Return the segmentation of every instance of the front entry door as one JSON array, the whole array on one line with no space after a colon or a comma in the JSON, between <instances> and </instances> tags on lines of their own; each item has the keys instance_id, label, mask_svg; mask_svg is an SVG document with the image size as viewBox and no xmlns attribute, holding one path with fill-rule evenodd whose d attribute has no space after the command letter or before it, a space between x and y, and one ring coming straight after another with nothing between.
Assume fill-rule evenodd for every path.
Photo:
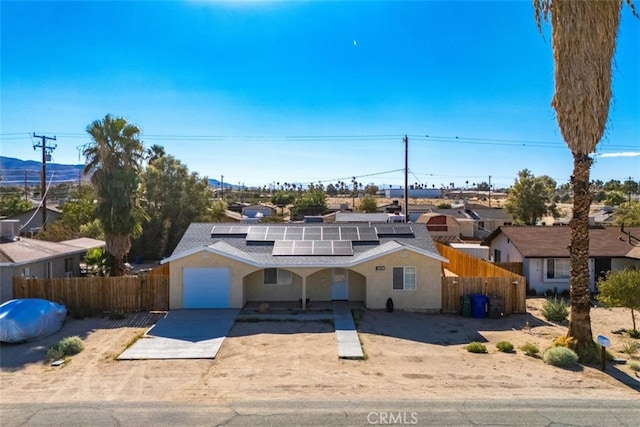
<instances>
[{"instance_id":1,"label":"front entry door","mask_svg":"<svg viewBox=\"0 0 640 427\"><path fill-rule=\"evenodd\" d=\"M331 294L332 300L348 300L348 271L344 269L337 268L332 270L332 281Z\"/></svg>"}]
</instances>

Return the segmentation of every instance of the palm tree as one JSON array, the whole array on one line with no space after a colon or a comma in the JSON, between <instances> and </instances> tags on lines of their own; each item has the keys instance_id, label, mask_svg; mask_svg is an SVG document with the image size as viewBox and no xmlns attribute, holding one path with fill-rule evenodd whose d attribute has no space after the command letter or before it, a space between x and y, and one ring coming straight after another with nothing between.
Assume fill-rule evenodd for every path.
<instances>
[{"instance_id":1,"label":"palm tree","mask_svg":"<svg viewBox=\"0 0 640 427\"><path fill-rule=\"evenodd\" d=\"M577 340L577 354L586 362L595 356L590 317L588 215L591 202L591 194L589 190L589 177L592 160L590 156L594 151L604 132L610 106L611 92L611 69L623 0L594 0L584 1L562 0L533 0L538 28L542 33L541 22L551 19L555 90L551 105L555 110L560 131L573 156L573 171L571 182L574 198L573 215L571 220L570 267L570 293L571 311L568 335ZM625 0L633 12L637 16L631 0Z\"/></svg>"},{"instance_id":2,"label":"palm tree","mask_svg":"<svg viewBox=\"0 0 640 427\"><path fill-rule=\"evenodd\" d=\"M146 159L148 162L150 164L162 157L164 157L166 154L164 147L157 144L152 145L152 146L145 150Z\"/></svg>"},{"instance_id":3,"label":"palm tree","mask_svg":"<svg viewBox=\"0 0 640 427\"><path fill-rule=\"evenodd\" d=\"M101 221L105 234L106 250L113 258L112 275L123 275L125 270L124 259L131 247L130 237L139 235L142 229L141 224L145 214L140 207L138 198L139 174L144 156L143 146L139 138L140 130L137 126L130 124L123 118L115 118L107 114L104 119L95 121L86 128L92 139L92 143L88 145L84 151L86 162L84 170L85 175L91 174L91 181L96 190L98 201L95 214Z\"/></svg>"}]
</instances>

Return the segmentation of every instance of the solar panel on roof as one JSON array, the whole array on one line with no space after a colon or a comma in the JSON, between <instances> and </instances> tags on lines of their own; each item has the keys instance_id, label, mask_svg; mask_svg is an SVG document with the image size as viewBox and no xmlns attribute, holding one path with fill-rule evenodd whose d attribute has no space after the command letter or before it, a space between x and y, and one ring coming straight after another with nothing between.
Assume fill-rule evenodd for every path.
<instances>
[{"instance_id":1,"label":"solar panel on roof","mask_svg":"<svg viewBox=\"0 0 640 427\"><path fill-rule=\"evenodd\" d=\"M285 230L284 240L302 240L303 233L303 229L302 228L292 227L286 227Z\"/></svg>"},{"instance_id":2,"label":"solar panel on roof","mask_svg":"<svg viewBox=\"0 0 640 427\"><path fill-rule=\"evenodd\" d=\"M378 241L379 239L375 229L371 227L358 227L358 231L359 235L358 240L361 241Z\"/></svg>"},{"instance_id":3,"label":"solar panel on roof","mask_svg":"<svg viewBox=\"0 0 640 427\"><path fill-rule=\"evenodd\" d=\"M314 255L332 255L333 251L333 241L329 240L324 240L322 241L314 241L313 243L313 247Z\"/></svg>"},{"instance_id":4,"label":"solar panel on roof","mask_svg":"<svg viewBox=\"0 0 640 427\"><path fill-rule=\"evenodd\" d=\"M404 235L408 236L415 235L411 227L407 225L395 225L393 226L376 226L376 231L379 236L391 236Z\"/></svg>"},{"instance_id":5,"label":"solar panel on roof","mask_svg":"<svg viewBox=\"0 0 640 427\"><path fill-rule=\"evenodd\" d=\"M341 240L339 241L332 241L333 247L332 255L340 256L349 255L353 255L352 242L348 241Z\"/></svg>"},{"instance_id":6,"label":"solar panel on roof","mask_svg":"<svg viewBox=\"0 0 640 427\"><path fill-rule=\"evenodd\" d=\"M272 251L272 256L348 256L353 255L352 245L350 241L333 240L329 241L295 240L281 240L274 242L274 247Z\"/></svg>"},{"instance_id":7,"label":"solar panel on roof","mask_svg":"<svg viewBox=\"0 0 640 427\"><path fill-rule=\"evenodd\" d=\"M246 238L247 241L265 241L268 230L268 227L251 227L251 228L248 232Z\"/></svg>"},{"instance_id":8,"label":"solar panel on roof","mask_svg":"<svg viewBox=\"0 0 640 427\"><path fill-rule=\"evenodd\" d=\"M280 240L274 242L274 246L272 252L272 256L280 256L293 255L293 247L294 241L288 241Z\"/></svg>"},{"instance_id":9,"label":"solar panel on roof","mask_svg":"<svg viewBox=\"0 0 640 427\"><path fill-rule=\"evenodd\" d=\"M212 228L211 235L213 236L228 235L226 236L233 235L244 235L248 233L250 226L215 226Z\"/></svg>"},{"instance_id":10,"label":"solar panel on roof","mask_svg":"<svg viewBox=\"0 0 640 427\"><path fill-rule=\"evenodd\" d=\"M285 228L281 227L269 227L269 229L265 238L266 240L270 241L283 240L284 238L285 232Z\"/></svg>"}]
</instances>

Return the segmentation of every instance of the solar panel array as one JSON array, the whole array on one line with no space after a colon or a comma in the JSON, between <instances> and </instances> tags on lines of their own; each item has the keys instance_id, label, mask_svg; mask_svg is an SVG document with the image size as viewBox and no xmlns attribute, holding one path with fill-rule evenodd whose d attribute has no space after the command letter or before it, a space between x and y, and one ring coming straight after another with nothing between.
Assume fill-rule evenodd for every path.
<instances>
[{"instance_id":1,"label":"solar panel array","mask_svg":"<svg viewBox=\"0 0 640 427\"><path fill-rule=\"evenodd\" d=\"M353 255L353 250L351 241L345 240L278 240L274 242L272 256L349 256Z\"/></svg>"},{"instance_id":2,"label":"solar panel array","mask_svg":"<svg viewBox=\"0 0 640 427\"><path fill-rule=\"evenodd\" d=\"M214 226L211 232L211 236L237 236L246 235L251 227L249 226Z\"/></svg>"},{"instance_id":3,"label":"solar panel array","mask_svg":"<svg viewBox=\"0 0 640 427\"><path fill-rule=\"evenodd\" d=\"M349 240L355 242L379 242L378 235L374 227L358 227L354 226L326 227L267 227L251 227L246 237L247 242L274 242L283 240L286 241L316 241Z\"/></svg>"},{"instance_id":4,"label":"solar panel array","mask_svg":"<svg viewBox=\"0 0 640 427\"><path fill-rule=\"evenodd\" d=\"M348 256L353 255L353 243L378 243L381 236L387 237L394 236L414 236L413 230L407 225L382 225L374 227L366 226L280 226L215 225L211 232L211 237L245 237L246 243L261 244L268 244L273 242L272 256L322 256Z\"/></svg>"},{"instance_id":5,"label":"solar panel array","mask_svg":"<svg viewBox=\"0 0 640 427\"><path fill-rule=\"evenodd\" d=\"M375 228L378 236L394 236L399 235L410 236L414 235L413 231L411 227L407 225L383 225L381 226L376 226Z\"/></svg>"}]
</instances>

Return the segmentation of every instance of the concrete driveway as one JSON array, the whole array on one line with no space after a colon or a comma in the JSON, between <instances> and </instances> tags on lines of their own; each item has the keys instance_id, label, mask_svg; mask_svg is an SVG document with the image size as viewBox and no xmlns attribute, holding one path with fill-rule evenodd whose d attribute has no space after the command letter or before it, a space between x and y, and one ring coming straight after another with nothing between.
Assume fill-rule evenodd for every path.
<instances>
[{"instance_id":1,"label":"concrete driveway","mask_svg":"<svg viewBox=\"0 0 640 427\"><path fill-rule=\"evenodd\" d=\"M130 347L119 356L117 360L162 359L211 359L215 358L223 342L233 325L240 310L230 309L221 309L203 310L172 310L165 317L161 319Z\"/></svg>"}]
</instances>

